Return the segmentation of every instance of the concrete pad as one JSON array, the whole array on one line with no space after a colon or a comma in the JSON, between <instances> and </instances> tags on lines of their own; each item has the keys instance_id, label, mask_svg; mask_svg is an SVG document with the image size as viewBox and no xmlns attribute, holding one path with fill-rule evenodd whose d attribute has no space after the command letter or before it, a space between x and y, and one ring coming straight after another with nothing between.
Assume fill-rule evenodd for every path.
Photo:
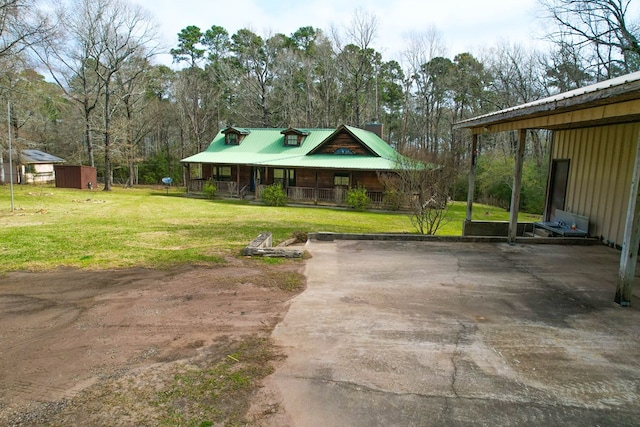
<instances>
[{"instance_id":1,"label":"concrete pad","mask_svg":"<svg viewBox=\"0 0 640 427\"><path fill-rule=\"evenodd\" d=\"M454 242L314 241L306 245L312 257L306 264L307 290L294 299L286 316L272 334L288 357L268 380L268 387L280 393L280 406L285 410L260 425L320 426L573 425L638 425L640 421L640 300L634 296L631 307L621 308L613 303L620 251L602 246L516 245Z\"/></svg>"}]
</instances>

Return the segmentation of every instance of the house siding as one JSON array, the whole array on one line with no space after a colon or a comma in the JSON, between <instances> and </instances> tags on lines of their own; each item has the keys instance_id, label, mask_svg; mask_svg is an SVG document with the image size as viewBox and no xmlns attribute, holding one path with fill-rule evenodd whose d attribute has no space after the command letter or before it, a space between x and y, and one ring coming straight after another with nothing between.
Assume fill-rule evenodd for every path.
<instances>
[{"instance_id":1,"label":"house siding","mask_svg":"<svg viewBox=\"0 0 640 427\"><path fill-rule=\"evenodd\" d=\"M344 132L337 135L333 140L329 141L321 146L317 153L318 154L332 154L338 149L344 148L350 150L353 154L358 155L364 155L369 154L369 151L359 142L355 140L352 136L345 132Z\"/></svg>"},{"instance_id":2,"label":"house siding","mask_svg":"<svg viewBox=\"0 0 640 427\"><path fill-rule=\"evenodd\" d=\"M316 184L316 174L314 170L302 169L296 169L296 176L297 186L302 187L315 188Z\"/></svg>"},{"instance_id":3,"label":"house siding","mask_svg":"<svg viewBox=\"0 0 640 427\"><path fill-rule=\"evenodd\" d=\"M552 159L569 159L570 163L565 204L565 210L589 217L590 226L589 235L600 237L605 243L620 246L623 240L625 221L628 206L630 182L632 178L636 146L640 129L640 122L623 124L556 131L552 151Z\"/></svg>"}]
</instances>

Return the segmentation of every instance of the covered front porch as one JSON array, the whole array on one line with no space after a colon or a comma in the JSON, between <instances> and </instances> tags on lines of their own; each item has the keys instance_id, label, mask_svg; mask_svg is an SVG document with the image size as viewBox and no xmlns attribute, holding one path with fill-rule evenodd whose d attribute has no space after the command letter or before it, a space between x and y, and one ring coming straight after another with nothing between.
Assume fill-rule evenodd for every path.
<instances>
[{"instance_id":1,"label":"covered front porch","mask_svg":"<svg viewBox=\"0 0 640 427\"><path fill-rule=\"evenodd\" d=\"M214 184L217 190L217 194L222 197L259 200L262 191L268 186L278 184L285 188L289 202L342 206L346 205L346 196L349 189L361 186L365 188L374 208L380 208L384 206L384 188L375 171L363 170L284 168L262 166L201 164L189 163L185 165L187 178L186 184L188 193L200 193L204 191L205 184L209 182Z\"/></svg>"}]
</instances>

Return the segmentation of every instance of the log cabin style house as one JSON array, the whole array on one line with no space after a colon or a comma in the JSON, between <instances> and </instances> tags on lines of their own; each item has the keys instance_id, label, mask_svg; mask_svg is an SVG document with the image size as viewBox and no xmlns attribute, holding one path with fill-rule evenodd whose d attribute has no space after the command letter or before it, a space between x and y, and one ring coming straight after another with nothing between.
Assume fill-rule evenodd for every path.
<instances>
[{"instance_id":1,"label":"log cabin style house","mask_svg":"<svg viewBox=\"0 0 640 427\"><path fill-rule=\"evenodd\" d=\"M219 194L243 198L248 196L258 198L262 189L266 186L277 183L284 187L291 202L343 205L347 189L360 186L365 187L374 205L381 205L385 189L378 177L378 173L393 172L397 167L399 154L380 137L381 126L375 124L368 130L342 125L336 129L264 128L250 128L228 127L220 131L205 151L181 160L187 170L187 191L194 192L202 191L205 183L211 181L216 185Z\"/></svg>"}]
</instances>

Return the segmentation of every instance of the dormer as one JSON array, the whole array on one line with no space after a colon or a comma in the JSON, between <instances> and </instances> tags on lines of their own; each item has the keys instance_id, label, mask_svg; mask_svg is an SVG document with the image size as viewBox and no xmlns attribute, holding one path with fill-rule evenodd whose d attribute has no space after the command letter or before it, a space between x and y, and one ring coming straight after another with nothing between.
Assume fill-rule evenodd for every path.
<instances>
[{"instance_id":1,"label":"dormer","mask_svg":"<svg viewBox=\"0 0 640 427\"><path fill-rule=\"evenodd\" d=\"M309 132L294 128L289 128L281 132L284 136L284 146L300 146L304 140L305 137L309 135Z\"/></svg>"},{"instance_id":2,"label":"dormer","mask_svg":"<svg viewBox=\"0 0 640 427\"><path fill-rule=\"evenodd\" d=\"M241 141L251 132L248 130L231 126L221 131L225 136L225 145L240 145Z\"/></svg>"}]
</instances>

